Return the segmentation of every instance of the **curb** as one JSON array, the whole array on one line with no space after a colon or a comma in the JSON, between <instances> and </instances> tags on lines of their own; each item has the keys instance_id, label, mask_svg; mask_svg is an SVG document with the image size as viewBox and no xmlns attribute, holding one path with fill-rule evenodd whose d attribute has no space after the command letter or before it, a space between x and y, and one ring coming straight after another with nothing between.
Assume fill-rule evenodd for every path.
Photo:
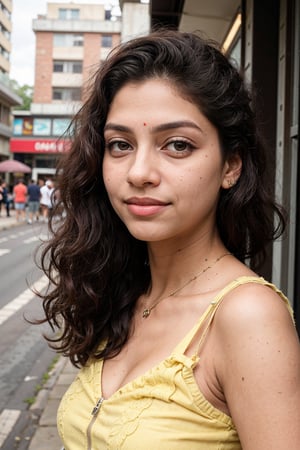
<instances>
[{"instance_id":1,"label":"curb","mask_svg":"<svg viewBox=\"0 0 300 450\"><path fill-rule=\"evenodd\" d=\"M50 373L50 377L44 385L42 389L38 393L35 402L30 406L29 410L33 412L37 410L44 410L48 400L50 394L59 376L63 370L66 364L67 360L61 356L60 356L58 360L55 364Z\"/></svg>"},{"instance_id":2,"label":"curb","mask_svg":"<svg viewBox=\"0 0 300 450\"><path fill-rule=\"evenodd\" d=\"M49 371L50 376L46 383L38 394L35 402L29 409L32 416L34 416L35 426L35 430L31 437L30 444L28 450L57 450L62 448L62 443L58 432L56 419L57 415L57 411L62 397L74 379L78 369L74 368L67 357L60 355L58 360L50 372Z\"/></svg>"},{"instance_id":3,"label":"curb","mask_svg":"<svg viewBox=\"0 0 300 450\"><path fill-rule=\"evenodd\" d=\"M10 215L9 217L3 216L1 214L0 221L0 231L3 230L5 230L19 226L28 223L25 221L17 221L15 215L15 211L13 210L11 210Z\"/></svg>"}]
</instances>

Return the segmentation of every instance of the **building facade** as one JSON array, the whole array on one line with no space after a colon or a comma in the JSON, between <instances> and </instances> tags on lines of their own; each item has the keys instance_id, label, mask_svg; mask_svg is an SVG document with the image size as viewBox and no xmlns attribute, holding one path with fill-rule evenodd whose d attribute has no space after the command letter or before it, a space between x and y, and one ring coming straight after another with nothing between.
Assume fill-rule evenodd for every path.
<instances>
[{"instance_id":1,"label":"building facade","mask_svg":"<svg viewBox=\"0 0 300 450\"><path fill-rule=\"evenodd\" d=\"M272 183L275 198L286 207L290 217L286 236L269 247L267 260L260 273L276 283L288 296L294 308L297 328L300 333L300 231L299 227L300 213L300 161L299 157L300 87L300 2L296 0L214 0L207 1L187 0L180 1L166 0L152 0L149 6L151 27L164 26L171 26L184 31L194 31L201 30L206 35L222 44L225 52L234 59L257 93L256 98L258 117L264 137L268 145L268 176Z\"/></svg>"},{"instance_id":2,"label":"building facade","mask_svg":"<svg viewBox=\"0 0 300 450\"><path fill-rule=\"evenodd\" d=\"M11 22L12 6L12 0L1 0L0 3L0 161L10 158L10 153L9 140L12 135L12 121L11 108L22 103L21 99L14 93L10 85L10 81L9 77L10 67L11 41L12 21Z\"/></svg>"},{"instance_id":3,"label":"building facade","mask_svg":"<svg viewBox=\"0 0 300 450\"><path fill-rule=\"evenodd\" d=\"M33 179L51 177L55 172L56 161L59 156L68 146L68 142L62 137L69 125L71 119L81 105L85 90L89 80L95 70L111 49L120 42L121 28L121 23L119 19L112 16L110 10L99 4L84 4L70 3L47 3L47 15L39 15L33 22L33 29L36 39L34 94L30 112L20 111L15 111L14 124L14 135L11 141L10 149L15 158L31 166Z\"/></svg>"},{"instance_id":4,"label":"building facade","mask_svg":"<svg viewBox=\"0 0 300 450\"><path fill-rule=\"evenodd\" d=\"M12 23L11 19L12 9L12 0L1 0L0 3L0 73L5 75L9 74L10 70L10 63L11 43L11 39Z\"/></svg>"}]
</instances>

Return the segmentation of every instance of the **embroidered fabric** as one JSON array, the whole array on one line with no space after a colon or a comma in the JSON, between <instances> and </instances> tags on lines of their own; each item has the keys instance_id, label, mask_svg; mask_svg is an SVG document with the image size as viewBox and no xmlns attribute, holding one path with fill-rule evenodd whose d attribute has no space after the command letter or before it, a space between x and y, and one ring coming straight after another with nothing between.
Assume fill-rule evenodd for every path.
<instances>
[{"instance_id":1,"label":"embroidered fabric","mask_svg":"<svg viewBox=\"0 0 300 450\"><path fill-rule=\"evenodd\" d=\"M209 330L210 324L223 298L229 291L242 284L252 282L269 286L281 296L292 314L287 298L272 284L259 277L241 277L228 285L215 297L207 310L188 334L177 346L169 357L118 390L109 398L103 401L100 410L92 427L90 439L93 450L103 449L112 450L152 450L156 448L163 450L240 450L241 446L232 419L209 403L200 390L195 380L193 370L199 360L197 353L191 357L184 355L187 347L203 323L207 320L199 342L200 346ZM103 361L90 361L80 372L62 399L58 413L58 429L66 450L89 450L87 432L92 418L91 412L101 395L101 378Z\"/></svg>"}]
</instances>

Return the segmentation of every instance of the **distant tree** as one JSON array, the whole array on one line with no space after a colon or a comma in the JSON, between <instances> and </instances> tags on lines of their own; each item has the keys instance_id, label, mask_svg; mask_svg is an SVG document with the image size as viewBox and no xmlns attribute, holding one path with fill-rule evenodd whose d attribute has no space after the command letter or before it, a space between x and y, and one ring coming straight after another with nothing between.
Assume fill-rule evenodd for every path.
<instances>
[{"instance_id":1,"label":"distant tree","mask_svg":"<svg viewBox=\"0 0 300 450\"><path fill-rule=\"evenodd\" d=\"M13 109L16 110L30 110L30 106L32 102L33 96L33 87L26 84L22 86L20 86L16 80L11 80L11 86L13 90L18 96L22 98L23 102L22 105L14 107Z\"/></svg>"}]
</instances>

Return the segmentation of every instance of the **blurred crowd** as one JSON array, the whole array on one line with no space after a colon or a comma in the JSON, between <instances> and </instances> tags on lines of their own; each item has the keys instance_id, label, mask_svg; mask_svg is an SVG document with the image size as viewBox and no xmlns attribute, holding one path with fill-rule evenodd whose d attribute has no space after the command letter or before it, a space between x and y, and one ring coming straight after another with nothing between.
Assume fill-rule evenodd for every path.
<instances>
[{"instance_id":1,"label":"blurred crowd","mask_svg":"<svg viewBox=\"0 0 300 450\"><path fill-rule=\"evenodd\" d=\"M55 185L53 179L40 179L36 180L32 179L27 183L20 177L13 186L8 186L6 181L0 180L0 217L3 216L10 217L11 210L15 209L15 216L17 221L27 221L28 224L32 224L35 221L47 221L57 197L57 192L55 192Z\"/></svg>"}]
</instances>

